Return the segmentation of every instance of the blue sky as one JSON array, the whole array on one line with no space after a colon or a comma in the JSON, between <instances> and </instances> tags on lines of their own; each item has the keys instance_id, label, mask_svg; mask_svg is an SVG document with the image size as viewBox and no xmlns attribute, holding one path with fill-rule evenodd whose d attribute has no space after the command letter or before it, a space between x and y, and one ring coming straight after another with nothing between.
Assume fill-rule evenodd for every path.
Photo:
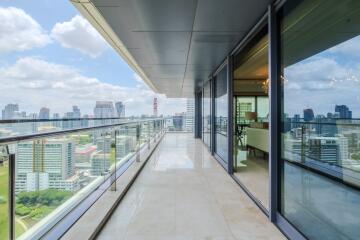
<instances>
[{"instance_id":1,"label":"blue sky","mask_svg":"<svg viewBox=\"0 0 360 240\"><path fill-rule=\"evenodd\" d=\"M71 49L62 48L59 44L50 44L43 48L35 49L25 52L17 52L9 54L5 57L15 59L22 56L28 56L29 54L45 56L47 60L54 62L59 62L70 65L75 64L79 69L85 73L90 71L92 76L96 77L105 82L117 84L124 86L132 87L136 86L137 82L133 80L133 71L117 54L117 53L110 48L102 54L97 59L92 59L85 56L79 52ZM15 7L23 9L49 33L55 24L66 20L70 20L74 16L79 14L76 8L67 0L38 0L34 1L20 0L4 0L0 6L7 7ZM122 76L117 78L113 76Z\"/></svg>"},{"instance_id":2,"label":"blue sky","mask_svg":"<svg viewBox=\"0 0 360 240\"><path fill-rule=\"evenodd\" d=\"M291 116L296 113L303 114L303 108L313 108L315 115L325 115L329 112L334 114L335 105L347 105L353 112L353 118L360 118L360 96L359 92L360 88L360 36L356 36L310 57L285 68L284 72L286 80L284 94L284 111Z\"/></svg>"},{"instance_id":3,"label":"blue sky","mask_svg":"<svg viewBox=\"0 0 360 240\"><path fill-rule=\"evenodd\" d=\"M1 90L2 105L9 103L20 103L20 109L29 112L36 112L43 106L50 107L53 113L57 112L62 113L70 110L72 105L79 105L83 113L91 114L96 100L125 101L128 115L151 114L151 103L154 96L159 98L159 113L170 114L185 111L185 99L168 99L163 95L155 95L134 72L83 17L79 15L78 10L67 0L39 0L33 1L21 0L3 0L0 4L0 20L4 23L0 28L0 66L0 82L7 87Z\"/></svg>"}]
</instances>

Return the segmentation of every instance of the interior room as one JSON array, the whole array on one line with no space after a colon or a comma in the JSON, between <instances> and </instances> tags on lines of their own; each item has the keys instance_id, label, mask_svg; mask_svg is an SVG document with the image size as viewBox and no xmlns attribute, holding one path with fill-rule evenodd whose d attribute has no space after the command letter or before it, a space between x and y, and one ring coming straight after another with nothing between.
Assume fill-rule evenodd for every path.
<instances>
[{"instance_id":1,"label":"interior room","mask_svg":"<svg viewBox=\"0 0 360 240\"><path fill-rule=\"evenodd\" d=\"M268 91L269 87L268 70L268 35L265 27L263 31L259 32L251 41L248 48L243 49L235 56L234 63L233 83L234 91L234 104L233 108L234 116L234 175L255 199L265 208L269 210L269 189L268 185L269 181L268 161L269 145L269 104Z\"/></svg>"}]
</instances>

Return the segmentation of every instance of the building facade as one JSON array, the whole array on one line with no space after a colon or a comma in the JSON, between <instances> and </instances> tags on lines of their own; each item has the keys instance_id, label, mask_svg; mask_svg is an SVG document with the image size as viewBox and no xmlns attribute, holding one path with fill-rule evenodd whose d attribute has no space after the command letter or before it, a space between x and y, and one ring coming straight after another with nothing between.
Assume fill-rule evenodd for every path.
<instances>
[{"instance_id":1,"label":"building facade","mask_svg":"<svg viewBox=\"0 0 360 240\"><path fill-rule=\"evenodd\" d=\"M16 179L15 183L16 187L16 192L29 191L36 191L50 188L54 189L71 191L75 191L79 189L78 180L75 176L74 144L71 140L65 139L48 139L46 140L37 140L18 143L16 149Z\"/></svg>"}]
</instances>

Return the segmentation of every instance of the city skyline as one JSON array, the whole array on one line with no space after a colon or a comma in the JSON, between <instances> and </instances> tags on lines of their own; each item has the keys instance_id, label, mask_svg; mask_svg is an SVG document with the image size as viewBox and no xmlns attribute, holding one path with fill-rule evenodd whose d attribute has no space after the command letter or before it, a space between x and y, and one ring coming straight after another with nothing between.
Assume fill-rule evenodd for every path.
<instances>
[{"instance_id":1,"label":"city skyline","mask_svg":"<svg viewBox=\"0 0 360 240\"><path fill-rule=\"evenodd\" d=\"M17 103L8 103L2 107L1 114L1 120L20 119L68 119L87 118L91 117L96 118L107 118L126 117L155 116L154 113L150 114L144 114L134 115L128 116L130 115L125 114L126 105L121 101L114 101L116 102L108 101L95 101L94 103L95 107L92 108L92 112L88 113L83 113L78 105L73 105L68 109L72 111L67 111L63 113L56 112L51 109L47 107L40 107L39 111L32 112L28 112L21 108L21 106ZM111 108L109 113L103 114L97 112L98 105L108 105L110 104L109 108ZM179 112L175 112L172 114L168 114L167 116L175 115ZM188 112L188 103L187 105L186 111L181 112ZM165 116L163 113L157 116ZM98 107L102 108L103 106ZM189 101L187 98L187 102Z\"/></svg>"}]
</instances>

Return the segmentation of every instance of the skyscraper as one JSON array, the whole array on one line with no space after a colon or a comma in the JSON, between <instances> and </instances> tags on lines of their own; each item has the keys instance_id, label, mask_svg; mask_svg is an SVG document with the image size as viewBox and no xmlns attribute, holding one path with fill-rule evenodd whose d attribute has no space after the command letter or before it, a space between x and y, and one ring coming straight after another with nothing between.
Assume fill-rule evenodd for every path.
<instances>
[{"instance_id":1,"label":"skyscraper","mask_svg":"<svg viewBox=\"0 0 360 240\"><path fill-rule=\"evenodd\" d=\"M18 111L19 111L19 107L18 104L7 104L3 110L2 111L2 118L3 120L8 119L13 119Z\"/></svg>"},{"instance_id":2,"label":"skyscraper","mask_svg":"<svg viewBox=\"0 0 360 240\"><path fill-rule=\"evenodd\" d=\"M115 105L116 110L118 118L119 117L125 117L125 105L120 101L118 102L116 102Z\"/></svg>"},{"instance_id":3,"label":"skyscraper","mask_svg":"<svg viewBox=\"0 0 360 240\"><path fill-rule=\"evenodd\" d=\"M324 162L341 166L343 160L347 160L349 154L347 137L339 136L337 137L309 137L309 151L308 156L313 159Z\"/></svg>"},{"instance_id":4,"label":"skyscraper","mask_svg":"<svg viewBox=\"0 0 360 240\"><path fill-rule=\"evenodd\" d=\"M312 121L314 118L314 114L313 109L309 108L308 109L304 109L303 111L304 117L304 121Z\"/></svg>"},{"instance_id":5,"label":"skyscraper","mask_svg":"<svg viewBox=\"0 0 360 240\"><path fill-rule=\"evenodd\" d=\"M72 110L73 114L73 118L81 118L81 114L80 110L78 106L74 106L72 107L73 111Z\"/></svg>"},{"instance_id":6,"label":"skyscraper","mask_svg":"<svg viewBox=\"0 0 360 240\"><path fill-rule=\"evenodd\" d=\"M39 112L39 119L49 119L50 117L50 109L45 107L42 107Z\"/></svg>"},{"instance_id":7,"label":"skyscraper","mask_svg":"<svg viewBox=\"0 0 360 240\"><path fill-rule=\"evenodd\" d=\"M344 119L351 119L352 117L352 111L348 110L350 109L345 105L335 105L335 113L338 113L339 114L339 118Z\"/></svg>"},{"instance_id":8,"label":"skyscraper","mask_svg":"<svg viewBox=\"0 0 360 240\"><path fill-rule=\"evenodd\" d=\"M113 102L109 101L96 101L96 105L94 109L94 114L95 118L111 118L115 116L114 111L114 109Z\"/></svg>"},{"instance_id":9,"label":"skyscraper","mask_svg":"<svg viewBox=\"0 0 360 240\"><path fill-rule=\"evenodd\" d=\"M185 123L186 131L190 131L191 133L194 129L194 118L195 112L194 114L195 106L195 102L194 98L189 98L187 99L186 110L186 121Z\"/></svg>"}]
</instances>

